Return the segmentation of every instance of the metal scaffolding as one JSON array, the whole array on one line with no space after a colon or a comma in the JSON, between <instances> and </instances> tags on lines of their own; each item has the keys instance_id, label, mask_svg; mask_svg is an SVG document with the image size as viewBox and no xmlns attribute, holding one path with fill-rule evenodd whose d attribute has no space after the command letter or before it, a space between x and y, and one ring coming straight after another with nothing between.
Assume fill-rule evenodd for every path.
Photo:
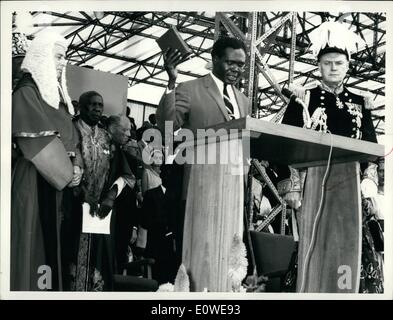
<instances>
[{"instance_id":1,"label":"metal scaffolding","mask_svg":"<svg viewBox=\"0 0 393 320\"><path fill-rule=\"evenodd\" d=\"M354 12L347 13L309 12L216 12L214 16L198 12L123 12L105 11L97 15L86 12L33 12L36 32L48 27L57 29L71 42L66 56L71 64L83 66L87 65L96 69L127 76L131 87L143 84L159 87L165 87L167 78L163 68L162 53L154 43L169 27L176 26L193 52L190 61L198 61L200 66L211 61L210 52L215 39L223 34L233 35L245 42L249 52L247 67L241 89L251 98L249 108L253 116L275 121L279 119L279 111L285 107L287 100L281 94L281 88L291 83L302 85L310 85L319 78L316 60L311 57L308 49L310 45L309 34L327 19L339 20L361 36L367 45L358 52L353 55L349 72L345 82L348 87L357 90L370 92L373 96L376 107L371 113L378 134L384 134L386 35L386 14ZM205 68L194 69L185 63L179 66L179 81L184 81L202 76L208 72ZM147 47L147 52L137 53L136 47Z\"/></svg>"}]
</instances>

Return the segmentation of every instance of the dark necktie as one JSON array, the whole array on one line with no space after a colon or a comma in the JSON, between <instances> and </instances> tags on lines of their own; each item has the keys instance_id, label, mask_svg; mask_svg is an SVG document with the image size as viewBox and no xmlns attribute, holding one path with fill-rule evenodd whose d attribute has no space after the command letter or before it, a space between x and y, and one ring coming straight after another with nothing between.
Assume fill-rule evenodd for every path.
<instances>
[{"instance_id":1,"label":"dark necktie","mask_svg":"<svg viewBox=\"0 0 393 320\"><path fill-rule=\"evenodd\" d=\"M234 113L234 108L230 100L229 95L227 90L227 86L228 85L224 84L223 97L224 95L224 102L228 112L230 118L233 119L235 118Z\"/></svg>"}]
</instances>

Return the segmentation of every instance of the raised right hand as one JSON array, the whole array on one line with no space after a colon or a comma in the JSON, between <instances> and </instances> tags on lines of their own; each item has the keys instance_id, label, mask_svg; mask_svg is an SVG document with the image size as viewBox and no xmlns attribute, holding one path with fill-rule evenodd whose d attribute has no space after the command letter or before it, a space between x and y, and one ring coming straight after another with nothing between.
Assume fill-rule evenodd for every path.
<instances>
[{"instance_id":1,"label":"raised right hand","mask_svg":"<svg viewBox=\"0 0 393 320\"><path fill-rule=\"evenodd\" d=\"M168 86L171 89L173 89L178 75L177 65L186 57L184 56L183 56L179 50L171 48L169 48L164 52L163 56L164 62L164 67L169 77Z\"/></svg>"}]
</instances>

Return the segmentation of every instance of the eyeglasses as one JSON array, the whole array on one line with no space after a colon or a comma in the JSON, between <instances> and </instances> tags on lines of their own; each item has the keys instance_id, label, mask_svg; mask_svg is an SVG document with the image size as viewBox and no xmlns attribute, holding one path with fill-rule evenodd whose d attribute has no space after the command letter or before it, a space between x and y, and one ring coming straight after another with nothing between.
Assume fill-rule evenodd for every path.
<instances>
[{"instance_id":1,"label":"eyeglasses","mask_svg":"<svg viewBox=\"0 0 393 320\"><path fill-rule=\"evenodd\" d=\"M235 66L241 70L244 70L245 68L245 64L246 63L237 61L229 60L225 60L225 62L228 66L232 68L232 67L236 67Z\"/></svg>"}]
</instances>

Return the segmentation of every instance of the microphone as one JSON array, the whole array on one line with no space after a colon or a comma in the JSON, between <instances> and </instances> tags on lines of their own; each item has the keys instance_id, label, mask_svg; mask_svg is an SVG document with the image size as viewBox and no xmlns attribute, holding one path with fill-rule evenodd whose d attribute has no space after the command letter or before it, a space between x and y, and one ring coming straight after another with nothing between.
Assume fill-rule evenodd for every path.
<instances>
[{"instance_id":1,"label":"microphone","mask_svg":"<svg viewBox=\"0 0 393 320\"><path fill-rule=\"evenodd\" d=\"M282 88L281 93L291 101L293 101L302 106L304 111L305 118L304 120L304 124L306 128L311 128L311 120L310 115L308 109L308 107L303 100L296 96L294 92L293 92L287 88Z\"/></svg>"}]
</instances>

